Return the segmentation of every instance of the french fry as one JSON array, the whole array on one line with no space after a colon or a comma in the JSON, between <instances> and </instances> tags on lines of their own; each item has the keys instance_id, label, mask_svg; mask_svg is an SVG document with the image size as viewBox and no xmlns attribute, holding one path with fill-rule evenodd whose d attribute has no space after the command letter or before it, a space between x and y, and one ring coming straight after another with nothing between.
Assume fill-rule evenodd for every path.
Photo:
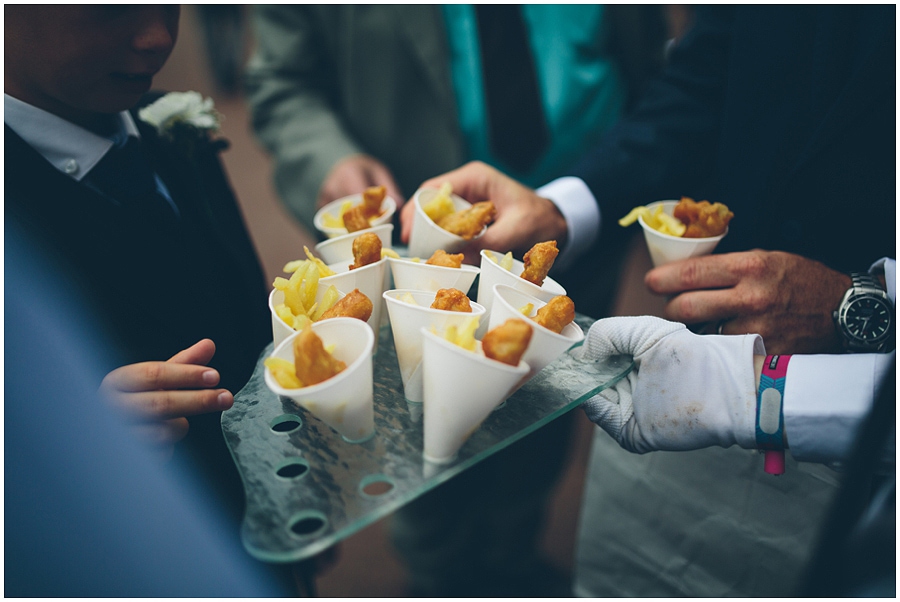
<instances>
[{"instance_id":1,"label":"french fry","mask_svg":"<svg viewBox=\"0 0 900 602\"><path fill-rule=\"evenodd\" d=\"M452 191L452 187L449 183L445 182L440 188L436 196L430 201L422 206L423 210L430 219L436 223L442 218L455 213L455 208L450 197Z\"/></svg>"},{"instance_id":2,"label":"french fry","mask_svg":"<svg viewBox=\"0 0 900 602\"><path fill-rule=\"evenodd\" d=\"M300 388L304 385L297 376L294 363L284 359L275 357L270 357L265 359L264 364L270 371L277 382L284 388Z\"/></svg>"},{"instance_id":3,"label":"french fry","mask_svg":"<svg viewBox=\"0 0 900 602\"><path fill-rule=\"evenodd\" d=\"M451 324L444 333L444 338L450 342L469 351L476 351L476 341L473 335L479 326L479 317L473 317L465 321L461 328Z\"/></svg>"},{"instance_id":4,"label":"french fry","mask_svg":"<svg viewBox=\"0 0 900 602\"><path fill-rule=\"evenodd\" d=\"M317 267L320 277L326 277L331 276L337 273L333 271L319 258L314 256L310 251L307 246L304 245L304 251L310 261Z\"/></svg>"}]
</instances>

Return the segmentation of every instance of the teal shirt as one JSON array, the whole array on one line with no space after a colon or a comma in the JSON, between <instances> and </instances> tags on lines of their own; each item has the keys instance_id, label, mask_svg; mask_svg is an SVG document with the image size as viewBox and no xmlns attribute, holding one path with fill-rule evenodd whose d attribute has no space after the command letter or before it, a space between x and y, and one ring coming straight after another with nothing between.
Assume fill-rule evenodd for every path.
<instances>
[{"instance_id":1,"label":"teal shirt","mask_svg":"<svg viewBox=\"0 0 900 602\"><path fill-rule=\"evenodd\" d=\"M530 173L516 173L494 157L490 149L475 10L470 4L443 5L443 13L448 34L451 73L457 104L458 118L471 160L480 160L495 166L530 186L538 186L564 174L599 138L607 128L617 120L625 100L625 89L614 62L602 52L604 45L602 22L604 10L603 5L522 5L523 16L527 27L550 137L550 145Z\"/></svg>"}]
</instances>

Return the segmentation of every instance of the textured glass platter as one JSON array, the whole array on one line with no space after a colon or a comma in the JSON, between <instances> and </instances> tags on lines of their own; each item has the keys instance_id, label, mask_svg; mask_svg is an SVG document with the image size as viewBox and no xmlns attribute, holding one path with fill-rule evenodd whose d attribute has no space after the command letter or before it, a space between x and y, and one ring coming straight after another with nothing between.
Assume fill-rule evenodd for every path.
<instances>
[{"instance_id":1,"label":"textured glass platter","mask_svg":"<svg viewBox=\"0 0 900 602\"><path fill-rule=\"evenodd\" d=\"M224 436L243 480L247 503L241 532L243 544L251 555L266 562L287 563L308 558L344 539L577 406L590 397L621 379L632 367L631 357L615 357L604 363L582 363L567 352L536 375L491 414L465 443L452 463L436 465L422 458L423 431L422 404L405 401L390 328L382 327L374 365L375 436L363 443L348 444L339 434L287 398L278 397L265 386L262 361L272 350L272 344L265 349L248 384L235 397L235 405L221 416ZM579 315L576 320L586 333L593 319Z\"/></svg>"}]
</instances>

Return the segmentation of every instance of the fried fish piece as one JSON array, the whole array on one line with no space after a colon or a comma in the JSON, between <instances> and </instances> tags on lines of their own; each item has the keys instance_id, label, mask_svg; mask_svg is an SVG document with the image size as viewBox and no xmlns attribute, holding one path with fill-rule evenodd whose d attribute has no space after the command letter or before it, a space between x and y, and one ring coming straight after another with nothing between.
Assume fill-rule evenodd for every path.
<instances>
[{"instance_id":1,"label":"fried fish piece","mask_svg":"<svg viewBox=\"0 0 900 602\"><path fill-rule=\"evenodd\" d=\"M335 358L325 349L321 340L311 327L306 327L294 340L293 347L296 376L304 386L311 386L324 381L339 373L346 368L346 364L342 361Z\"/></svg>"},{"instance_id":2,"label":"fried fish piece","mask_svg":"<svg viewBox=\"0 0 900 602\"><path fill-rule=\"evenodd\" d=\"M349 317L367 321L371 316L373 309L372 301L358 289L354 289L334 304L332 307L322 314L320 320L339 317Z\"/></svg>"},{"instance_id":3,"label":"fried fish piece","mask_svg":"<svg viewBox=\"0 0 900 602\"><path fill-rule=\"evenodd\" d=\"M553 298L544 306L540 308L532 320L554 332L559 333L570 323L574 320L575 314L574 303L568 296L562 295Z\"/></svg>"},{"instance_id":4,"label":"fried fish piece","mask_svg":"<svg viewBox=\"0 0 900 602\"><path fill-rule=\"evenodd\" d=\"M528 323L521 319L511 318L487 333L482 340L482 348L486 357L517 367L522 356L525 352L531 339L533 329Z\"/></svg>"},{"instance_id":5,"label":"fried fish piece","mask_svg":"<svg viewBox=\"0 0 900 602\"><path fill-rule=\"evenodd\" d=\"M538 286L542 285L559 252L556 241L552 240L535 244L523 257L524 269L520 277Z\"/></svg>"},{"instance_id":6,"label":"fried fish piece","mask_svg":"<svg viewBox=\"0 0 900 602\"><path fill-rule=\"evenodd\" d=\"M460 268L465 254L447 254L444 250L438 249L433 254L425 263L431 265L454 268Z\"/></svg>"},{"instance_id":7,"label":"fried fish piece","mask_svg":"<svg viewBox=\"0 0 900 602\"><path fill-rule=\"evenodd\" d=\"M688 197L682 197L681 201L674 208L673 215L686 225L686 230L682 236L684 238L702 238L718 236L724 233L734 215L725 204L717 202L711 204L707 201L696 202Z\"/></svg>"},{"instance_id":8,"label":"fried fish piece","mask_svg":"<svg viewBox=\"0 0 900 602\"><path fill-rule=\"evenodd\" d=\"M381 260L382 242L378 235L372 232L368 232L361 235L354 240L352 244L352 250L354 258L354 262L349 267L350 271L376 262Z\"/></svg>"},{"instance_id":9,"label":"fried fish piece","mask_svg":"<svg viewBox=\"0 0 900 602\"><path fill-rule=\"evenodd\" d=\"M460 290L452 288L442 289L437 291L434 301L430 307L435 309L460 312L471 313L472 309L469 298Z\"/></svg>"},{"instance_id":10,"label":"fried fish piece","mask_svg":"<svg viewBox=\"0 0 900 602\"><path fill-rule=\"evenodd\" d=\"M370 219L377 217L382 214L381 207L382 203L386 196L386 186L374 186L366 189L362 194L362 200L363 215Z\"/></svg>"},{"instance_id":11,"label":"fried fish piece","mask_svg":"<svg viewBox=\"0 0 900 602\"><path fill-rule=\"evenodd\" d=\"M437 225L447 231L457 235L466 240L470 240L481 232L485 226L492 222L496 214L496 210L492 201L483 201L473 205L468 209L445 216L438 221Z\"/></svg>"},{"instance_id":12,"label":"fried fish piece","mask_svg":"<svg viewBox=\"0 0 900 602\"><path fill-rule=\"evenodd\" d=\"M366 217L363 205L357 205L344 212L342 216L345 228L350 233L369 228L370 224L368 218Z\"/></svg>"}]
</instances>

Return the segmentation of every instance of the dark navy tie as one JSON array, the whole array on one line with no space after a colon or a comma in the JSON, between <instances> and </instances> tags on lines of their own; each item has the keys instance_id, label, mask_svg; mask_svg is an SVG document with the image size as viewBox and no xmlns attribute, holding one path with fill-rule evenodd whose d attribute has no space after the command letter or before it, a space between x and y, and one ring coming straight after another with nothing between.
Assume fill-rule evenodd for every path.
<instances>
[{"instance_id":1,"label":"dark navy tie","mask_svg":"<svg viewBox=\"0 0 900 602\"><path fill-rule=\"evenodd\" d=\"M488 117L491 148L498 159L519 172L524 172L533 167L548 145L549 134L541 104L541 98L526 26L519 5L504 4L496 5L477 4L476 11L482 60L482 70Z\"/></svg>"},{"instance_id":2,"label":"dark navy tie","mask_svg":"<svg viewBox=\"0 0 900 602\"><path fill-rule=\"evenodd\" d=\"M94 168L87 175L88 182L120 205L127 206L141 214L150 215L169 221L176 219L176 210L169 199L161 193L158 187L155 173L141 143L136 137L128 136L125 145L114 145Z\"/></svg>"}]
</instances>

